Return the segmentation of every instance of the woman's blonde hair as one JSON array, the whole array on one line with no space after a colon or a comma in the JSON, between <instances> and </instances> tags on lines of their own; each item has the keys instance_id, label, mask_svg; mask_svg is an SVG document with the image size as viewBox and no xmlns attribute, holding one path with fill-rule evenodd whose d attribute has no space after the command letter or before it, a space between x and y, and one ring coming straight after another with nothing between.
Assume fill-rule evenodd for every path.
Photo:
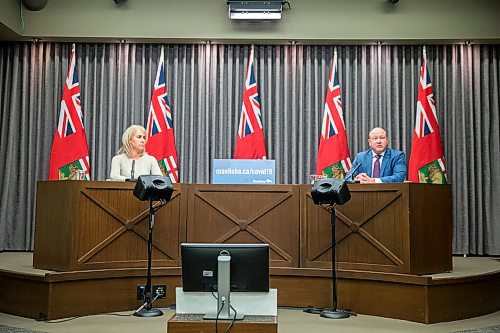
<instances>
[{"instance_id":1,"label":"woman's blonde hair","mask_svg":"<svg viewBox=\"0 0 500 333\"><path fill-rule=\"evenodd\" d=\"M117 154L120 154L125 153L129 158L132 157L132 148L130 145L130 141L137 131L142 131L143 133L147 133L146 132L145 128L139 125L132 125L126 129L122 136L122 147L118 150ZM145 153L145 149L140 155L141 156Z\"/></svg>"}]
</instances>

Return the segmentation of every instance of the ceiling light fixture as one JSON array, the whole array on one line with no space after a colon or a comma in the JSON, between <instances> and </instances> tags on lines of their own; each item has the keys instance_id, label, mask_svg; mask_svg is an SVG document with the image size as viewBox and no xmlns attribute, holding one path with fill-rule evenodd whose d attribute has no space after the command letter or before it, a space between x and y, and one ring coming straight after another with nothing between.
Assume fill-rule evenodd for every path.
<instances>
[{"instance_id":1,"label":"ceiling light fixture","mask_svg":"<svg viewBox=\"0 0 500 333\"><path fill-rule=\"evenodd\" d=\"M281 19L283 7L284 4L287 4L289 9L291 9L290 1L261 1L255 0L239 1L229 0L227 2L229 13L229 17L234 20L246 20L269 21L277 20Z\"/></svg>"}]
</instances>

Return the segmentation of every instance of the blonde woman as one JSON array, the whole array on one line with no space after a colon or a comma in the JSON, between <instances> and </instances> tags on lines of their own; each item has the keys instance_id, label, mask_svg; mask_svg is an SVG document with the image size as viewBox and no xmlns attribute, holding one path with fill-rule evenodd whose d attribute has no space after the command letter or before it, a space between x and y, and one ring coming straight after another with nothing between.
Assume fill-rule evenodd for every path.
<instances>
[{"instance_id":1,"label":"blonde woman","mask_svg":"<svg viewBox=\"0 0 500 333\"><path fill-rule=\"evenodd\" d=\"M142 175L163 175L156 160L153 156L148 155L145 150L146 138L146 131L143 126L133 125L126 129L122 136L122 146L112 160L110 178L113 180L133 180Z\"/></svg>"}]
</instances>

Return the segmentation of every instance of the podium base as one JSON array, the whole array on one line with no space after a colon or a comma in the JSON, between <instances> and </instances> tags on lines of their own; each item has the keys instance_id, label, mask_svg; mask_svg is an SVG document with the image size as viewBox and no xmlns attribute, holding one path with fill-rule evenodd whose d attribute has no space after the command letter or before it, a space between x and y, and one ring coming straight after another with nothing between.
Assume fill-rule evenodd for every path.
<instances>
[{"instance_id":1,"label":"podium base","mask_svg":"<svg viewBox=\"0 0 500 333\"><path fill-rule=\"evenodd\" d=\"M144 308L140 310L135 312L133 315L139 317L153 317L162 316L163 314L163 312L161 310L152 308L153 309L146 309Z\"/></svg>"},{"instance_id":2,"label":"podium base","mask_svg":"<svg viewBox=\"0 0 500 333\"><path fill-rule=\"evenodd\" d=\"M313 314L319 314L325 310L322 308L317 308L309 306L305 308L304 307L303 312Z\"/></svg>"},{"instance_id":3,"label":"podium base","mask_svg":"<svg viewBox=\"0 0 500 333\"><path fill-rule=\"evenodd\" d=\"M347 312L339 310L324 310L320 312L320 317L326 318L329 319L338 319L349 318L352 314L349 312Z\"/></svg>"}]
</instances>

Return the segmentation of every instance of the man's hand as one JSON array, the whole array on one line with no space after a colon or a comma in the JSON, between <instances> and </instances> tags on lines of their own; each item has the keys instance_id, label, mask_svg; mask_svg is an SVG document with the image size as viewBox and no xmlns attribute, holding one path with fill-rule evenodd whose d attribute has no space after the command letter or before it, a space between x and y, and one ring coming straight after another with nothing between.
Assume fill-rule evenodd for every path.
<instances>
[{"instance_id":1,"label":"man's hand","mask_svg":"<svg viewBox=\"0 0 500 333\"><path fill-rule=\"evenodd\" d=\"M359 181L362 184L371 183L375 183L375 178L373 178L369 177L366 173L361 173L355 177L355 180Z\"/></svg>"}]
</instances>

